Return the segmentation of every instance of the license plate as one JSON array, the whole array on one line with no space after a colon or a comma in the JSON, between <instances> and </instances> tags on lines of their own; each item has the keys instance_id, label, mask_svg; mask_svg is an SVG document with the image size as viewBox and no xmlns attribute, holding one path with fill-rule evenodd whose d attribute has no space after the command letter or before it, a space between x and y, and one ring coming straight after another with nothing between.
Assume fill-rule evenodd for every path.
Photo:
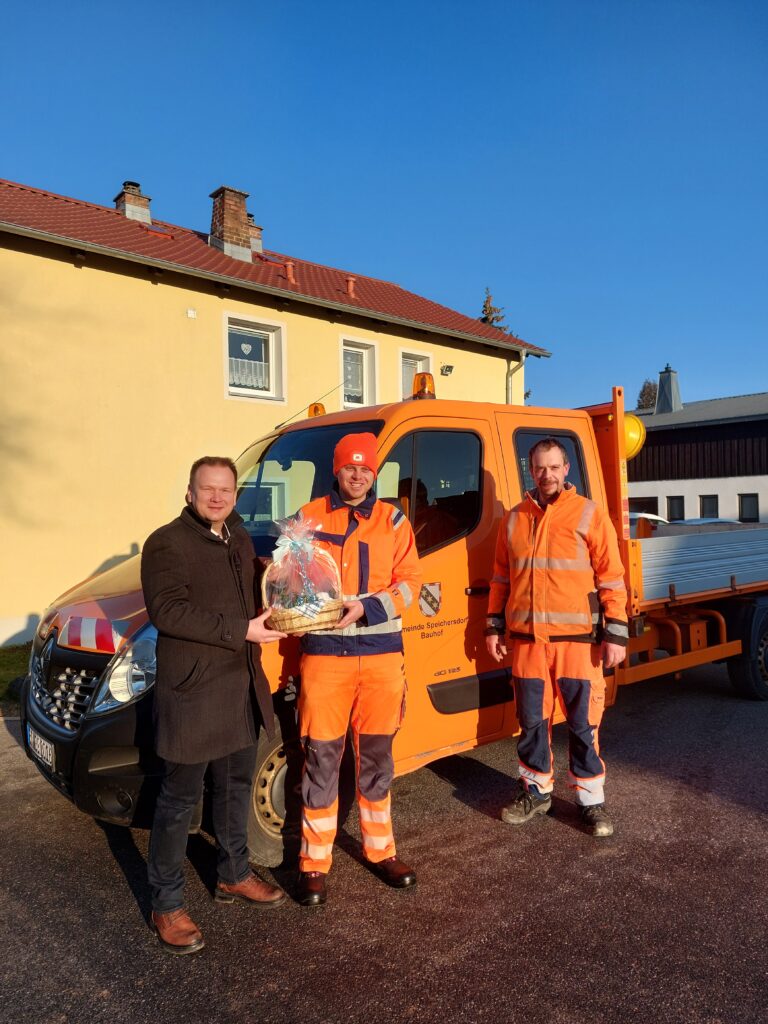
<instances>
[{"instance_id":1,"label":"license plate","mask_svg":"<svg viewBox=\"0 0 768 1024\"><path fill-rule=\"evenodd\" d=\"M27 725L27 731L28 745L31 752L34 756L49 768L53 770L54 764L54 749L53 744L38 734L31 726Z\"/></svg>"}]
</instances>

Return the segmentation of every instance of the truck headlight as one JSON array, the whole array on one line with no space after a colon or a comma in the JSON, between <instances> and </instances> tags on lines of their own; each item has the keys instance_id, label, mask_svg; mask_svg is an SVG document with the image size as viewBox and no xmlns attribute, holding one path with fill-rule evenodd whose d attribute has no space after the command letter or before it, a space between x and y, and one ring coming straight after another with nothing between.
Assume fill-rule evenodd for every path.
<instances>
[{"instance_id":1,"label":"truck headlight","mask_svg":"<svg viewBox=\"0 0 768 1024\"><path fill-rule=\"evenodd\" d=\"M134 639L110 664L96 692L89 714L99 714L127 704L137 699L154 685L156 674L156 648L157 632L154 626L148 624L140 630Z\"/></svg>"}]
</instances>

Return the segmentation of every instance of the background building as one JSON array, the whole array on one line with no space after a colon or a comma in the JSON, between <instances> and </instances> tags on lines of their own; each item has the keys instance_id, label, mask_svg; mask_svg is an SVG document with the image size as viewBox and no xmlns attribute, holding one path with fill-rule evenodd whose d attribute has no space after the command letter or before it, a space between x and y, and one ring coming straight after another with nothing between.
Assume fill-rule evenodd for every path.
<instances>
[{"instance_id":1,"label":"background building","mask_svg":"<svg viewBox=\"0 0 768 1024\"><path fill-rule=\"evenodd\" d=\"M302 416L310 402L322 400L329 411L399 400L410 393L414 371L434 372L441 397L523 403L525 357L548 353L511 335L392 284L264 249L260 229L246 209L247 193L224 186L212 193L211 232L201 232L157 220L138 182L124 182L113 209L0 180L0 372L3 384L0 430L2 569L0 643L28 638L46 604L68 586L139 551L147 534L182 508L189 464L202 453L238 455L247 445L282 422Z\"/></svg>"},{"instance_id":2,"label":"background building","mask_svg":"<svg viewBox=\"0 0 768 1024\"><path fill-rule=\"evenodd\" d=\"M631 511L655 513L672 521L701 518L719 518L750 522L768 522L768 392L682 404L676 372L668 366L660 374L655 410L635 410L646 426L647 438L643 450L628 464Z\"/></svg>"}]
</instances>

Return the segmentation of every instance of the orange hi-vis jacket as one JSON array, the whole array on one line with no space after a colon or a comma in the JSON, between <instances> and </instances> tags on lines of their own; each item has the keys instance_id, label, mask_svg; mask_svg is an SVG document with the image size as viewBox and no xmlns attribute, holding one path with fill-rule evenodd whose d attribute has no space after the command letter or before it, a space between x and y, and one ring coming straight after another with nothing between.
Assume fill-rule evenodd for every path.
<instances>
[{"instance_id":1,"label":"orange hi-vis jacket","mask_svg":"<svg viewBox=\"0 0 768 1024\"><path fill-rule=\"evenodd\" d=\"M299 515L315 526L314 541L334 558L340 573L344 598L361 600L365 610L364 618L341 630L315 631L302 637L301 650L306 654L331 655L368 655L403 652L401 614L417 597L422 583L413 529L401 509L372 495L356 506L349 506L334 489L330 494L302 506Z\"/></svg>"},{"instance_id":2,"label":"orange hi-vis jacket","mask_svg":"<svg viewBox=\"0 0 768 1024\"><path fill-rule=\"evenodd\" d=\"M578 494L573 486L567 484L556 500L542 507L531 493L526 493L524 500L504 516L498 533L488 609L487 633L503 635L507 629L511 638L542 642L565 641L596 642L605 640L623 645L628 643L627 596L616 534L608 516L596 503Z\"/></svg>"}]
</instances>

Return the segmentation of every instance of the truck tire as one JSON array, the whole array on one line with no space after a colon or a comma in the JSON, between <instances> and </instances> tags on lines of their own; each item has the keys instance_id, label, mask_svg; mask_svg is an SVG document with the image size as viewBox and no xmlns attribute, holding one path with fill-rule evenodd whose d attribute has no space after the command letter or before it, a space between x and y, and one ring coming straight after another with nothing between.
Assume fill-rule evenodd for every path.
<instances>
[{"instance_id":1,"label":"truck tire","mask_svg":"<svg viewBox=\"0 0 768 1024\"><path fill-rule=\"evenodd\" d=\"M745 617L741 634L743 649L742 654L727 661L729 678L732 686L740 695L749 699L768 701L768 601L761 599L753 603L750 615Z\"/></svg>"},{"instance_id":2,"label":"truck tire","mask_svg":"<svg viewBox=\"0 0 768 1024\"><path fill-rule=\"evenodd\" d=\"M287 753L279 722L275 721L275 736L270 740L262 729L257 751L257 760L254 774L248 825L248 845L250 858L254 863L268 867L275 867L281 864L283 857L283 832L286 816L286 779L288 775Z\"/></svg>"}]
</instances>

